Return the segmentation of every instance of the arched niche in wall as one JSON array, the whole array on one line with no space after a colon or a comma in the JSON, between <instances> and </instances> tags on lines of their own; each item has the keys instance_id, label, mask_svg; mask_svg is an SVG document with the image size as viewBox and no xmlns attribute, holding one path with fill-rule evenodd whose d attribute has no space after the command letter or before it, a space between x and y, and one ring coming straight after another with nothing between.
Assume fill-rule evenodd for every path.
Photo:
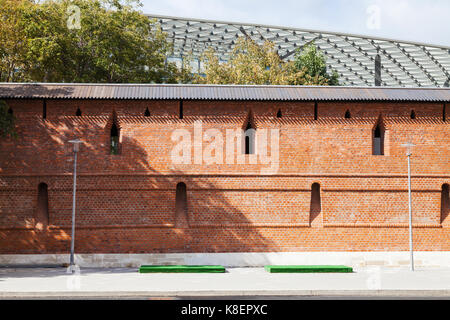
<instances>
[{"instance_id":1,"label":"arched niche in wall","mask_svg":"<svg viewBox=\"0 0 450 320\"><path fill-rule=\"evenodd\" d=\"M49 216L48 193L48 187L46 183L40 183L38 186L38 193L37 206L35 216L36 227L41 228L46 227L49 223Z\"/></svg>"},{"instance_id":2,"label":"arched niche in wall","mask_svg":"<svg viewBox=\"0 0 450 320\"><path fill-rule=\"evenodd\" d=\"M313 223L321 212L321 199L320 184L318 183L313 183L311 187L311 191L310 210L310 223Z\"/></svg>"},{"instance_id":3,"label":"arched niche in wall","mask_svg":"<svg viewBox=\"0 0 450 320\"><path fill-rule=\"evenodd\" d=\"M243 151L244 154L255 154L256 148L256 127L253 112L250 110L245 123L244 124L243 128L244 132Z\"/></svg>"},{"instance_id":4,"label":"arched niche in wall","mask_svg":"<svg viewBox=\"0 0 450 320\"><path fill-rule=\"evenodd\" d=\"M385 128L381 114L375 125L373 129L372 136L372 154L375 155L384 155L385 153Z\"/></svg>"},{"instance_id":5,"label":"arched niche in wall","mask_svg":"<svg viewBox=\"0 0 450 320\"><path fill-rule=\"evenodd\" d=\"M121 143L120 134L120 126L116 112L114 110L110 118L109 138L110 154L115 155L120 154L121 150L121 148L120 141Z\"/></svg>"},{"instance_id":6,"label":"arched niche in wall","mask_svg":"<svg viewBox=\"0 0 450 320\"><path fill-rule=\"evenodd\" d=\"M176 188L176 192L175 215L175 227L180 228L184 228L189 226L188 216L187 195L187 190L185 182L181 182L177 184Z\"/></svg>"}]
</instances>

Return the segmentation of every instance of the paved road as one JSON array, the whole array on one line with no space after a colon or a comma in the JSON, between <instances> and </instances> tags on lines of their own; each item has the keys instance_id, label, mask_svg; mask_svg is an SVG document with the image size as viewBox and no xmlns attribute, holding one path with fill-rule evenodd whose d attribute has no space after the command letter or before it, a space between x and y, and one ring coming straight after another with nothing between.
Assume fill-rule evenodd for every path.
<instances>
[{"instance_id":1,"label":"paved road","mask_svg":"<svg viewBox=\"0 0 450 320\"><path fill-rule=\"evenodd\" d=\"M223 297L230 299L281 298L286 299L343 298L359 297L376 298L413 298L417 297L450 298L450 268L419 268L414 273L405 268L374 267L358 269L353 273L341 274L269 274L262 268L229 268L225 274L139 274L135 268L116 268L112 269L82 268L79 274L69 275L64 268L0 268L0 298L40 298L44 297L57 299L80 298L137 299L167 299L204 298L219 299Z\"/></svg>"}]
</instances>

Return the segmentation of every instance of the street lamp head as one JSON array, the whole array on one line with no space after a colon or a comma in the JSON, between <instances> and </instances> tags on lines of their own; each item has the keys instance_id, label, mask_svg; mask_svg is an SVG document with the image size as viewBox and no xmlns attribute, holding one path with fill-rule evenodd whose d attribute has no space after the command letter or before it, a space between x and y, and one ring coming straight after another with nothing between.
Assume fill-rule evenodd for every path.
<instances>
[{"instance_id":1,"label":"street lamp head","mask_svg":"<svg viewBox=\"0 0 450 320\"><path fill-rule=\"evenodd\" d=\"M406 155L409 156L413 153L411 153L411 148L415 146L415 145L409 142L406 143L401 145L402 147L406 147Z\"/></svg>"},{"instance_id":2,"label":"street lamp head","mask_svg":"<svg viewBox=\"0 0 450 320\"><path fill-rule=\"evenodd\" d=\"M74 152L78 152L79 151L79 147L80 143L84 143L81 140L77 139L73 140L69 140L68 142L73 144L73 150Z\"/></svg>"}]
</instances>

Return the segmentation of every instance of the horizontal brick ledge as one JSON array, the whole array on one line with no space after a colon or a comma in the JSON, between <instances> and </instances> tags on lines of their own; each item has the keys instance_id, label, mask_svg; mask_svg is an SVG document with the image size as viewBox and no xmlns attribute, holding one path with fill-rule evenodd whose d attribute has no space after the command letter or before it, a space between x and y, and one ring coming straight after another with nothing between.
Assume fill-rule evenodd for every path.
<instances>
[{"instance_id":1,"label":"horizontal brick ledge","mask_svg":"<svg viewBox=\"0 0 450 320\"><path fill-rule=\"evenodd\" d=\"M362 224L354 223L356 224L347 223L344 223L340 224L325 224L322 226L327 227L341 227L372 228L409 228L409 224L400 223L396 224ZM415 228L442 228L442 224L413 224L412 227Z\"/></svg>"},{"instance_id":2,"label":"horizontal brick ledge","mask_svg":"<svg viewBox=\"0 0 450 320\"><path fill-rule=\"evenodd\" d=\"M117 224L113 225L88 225L90 226L82 225L83 226L76 225L75 228L78 229L95 229L99 228L103 229L124 228L172 228L175 226L172 224L163 224L141 225L143 224L135 225L128 225L126 224L122 225ZM23 227L0 227L0 230L28 230L30 231L35 230L41 233L41 231L33 227L21 226ZM52 225L47 228L51 230L67 229L71 229L71 225L62 225L58 226Z\"/></svg>"},{"instance_id":3,"label":"horizontal brick ledge","mask_svg":"<svg viewBox=\"0 0 450 320\"><path fill-rule=\"evenodd\" d=\"M293 193L297 192L310 193L312 189L302 189L294 188L290 189L284 188L277 189L271 188L264 189L258 188L251 188L247 189L237 188L236 189L232 188L224 189L226 188L189 188L187 192L205 192L203 191L216 192L276 192ZM174 192L176 188L119 188L121 187L113 188L99 188L95 187L89 188L83 188L77 187L77 192L87 192L91 191L102 192L112 192L116 191L125 192L139 191L154 192ZM350 189L340 189L322 188L321 191L331 193L335 192L364 193L381 193L385 192L396 193L407 193L409 189L364 189L360 188ZM0 191L4 192L11 191L20 191L35 192L35 188L0 188ZM439 193L443 191L440 189L430 189L412 189L411 192L416 193ZM53 191L72 192L74 188L48 188Z\"/></svg>"},{"instance_id":4,"label":"horizontal brick ledge","mask_svg":"<svg viewBox=\"0 0 450 320\"><path fill-rule=\"evenodd\" d=\"M156 177L207 177L246 178L257 178L280 177L325 177L330 178L334 177L339 178L343 177L356 178L365 178L369 177L378 178L407 178L408 174L398 173L381 173L383 174L375 173L351 173L345 174L323 173L302 173L294 174L290 173L282 174L235 174L231 173L223 174L165 174L163 173L159 174L145 173L125 172L123 173L77 173L78 177L112 176L122 176L126 177L133 176ZM16 174L0 173L0 177L45 177L72 176L72 173L48 173L30 174L26 173L22 174ZM450 178L450 174L412 174L411 178Z\"/></svg>"},{"instance_id":5,"label":"horizontal brick ledge","mask_svg":"<svg viewBox=\"0 0 450 320\"><path fill-rule=\"evenodd\" d=\"M310 223L302 223L280 224L273 223L261 224L242 223L230 224L192 224L185 228L178 228L173 224L168 223L166 224L136 224L132 225L126 224L99 225L83 226L75 226L76 229L104 229L137 228L171 228L178 229L201 228L285 228L306 227L310 227ZM0 227L0 230L37 230L36 228L32 227ZM70 229L73 227L70 225L63 225L59 226L49 226L48 229L53 230L66 229Z\"/></svg>"},{"instance_id":6,"label":"horizontal brick ledge","mask_svg":"<svg viewBox=\"0 0 450 320\"><path fill-rule=\"evenodd\" d=\"M136 228L169 228L178 229L201 228L284 228L311 227L310 223L280 224L252 224L248 223L246 224L192 224L188 227L177 227L173 224L133 225L106 225L76 226L76 229L105 229ZM324 224L323 228L345 228L349 227L360 228L408 228L409 224L349 224ZM0 230L5 231L23 230L30 231L35 231L42 232L33 227L0 227ZM413 224L413 228L443 228L442 224ZM60 226L49 226L48 229L52 230L71 229L71 225L64 225Z\"/></svg>"},{"instance_id":7,"label":"horizontal brick ledge","mask_svg":"<svg viewBox=\"0 0 450 320\"><path fill-rule=\"evenodd\" d=\"M201 228L259 228L267 227L276 228L299 227L310 227L310 223L282 224L253 224L247 223L245 224L192 224L188 227L177 227L173 224L162 224L142 225L144 224L136 225L128 225L126 224L122 225L118 224L112 225L95 225L85 226L87 225L79 226L75 226L76 229L97 229L138 228L171 228L178 229ZM37 229L33 227L27 227L0 227L0 230L27 230L31 231ZM67 229L71 229L71 225L62 225L60 226L49 226L48 229L52 230Z\"/></svg>"},{"instance_id":8,"label":"horizontal brick ledge","mask_svg":"<svg viewBox=\"0 0 450 320\"><path fill-rule=\"evenodd\" d=\"M279 228L300 227L310 227L310 223L304 223L282 224L256 224L246 223L242 223L240 224L191 224L190 227L193 228L210 228L208 227L215 228Z\"/></svg>"}]
</instances>

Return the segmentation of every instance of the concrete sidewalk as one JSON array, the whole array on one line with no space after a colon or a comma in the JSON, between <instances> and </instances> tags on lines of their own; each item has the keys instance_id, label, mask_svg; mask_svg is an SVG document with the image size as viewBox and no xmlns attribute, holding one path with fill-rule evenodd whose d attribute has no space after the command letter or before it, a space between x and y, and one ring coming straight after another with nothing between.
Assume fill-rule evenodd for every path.
<instances>
[{"instance_id":1,"label":"concrete sidewalk","mask_svg":"<svg viewBox=\"0 0 450 320\"><path fill-rule=\"evenodd\" d=\"M355 269L353 273L281 274L270 274L262 268L227 268L227 272L222 274L139 274L136 268L82 268L79 274L67 274L65 268L0 268L0 298L48 298L107 297L111 298L154 297L167 297L200 296L204 297L223 296L358 296L385 297L450 297L450 268L419 268L412 273L408 268L380 267Z\"/></svg>"}]
</instances>

